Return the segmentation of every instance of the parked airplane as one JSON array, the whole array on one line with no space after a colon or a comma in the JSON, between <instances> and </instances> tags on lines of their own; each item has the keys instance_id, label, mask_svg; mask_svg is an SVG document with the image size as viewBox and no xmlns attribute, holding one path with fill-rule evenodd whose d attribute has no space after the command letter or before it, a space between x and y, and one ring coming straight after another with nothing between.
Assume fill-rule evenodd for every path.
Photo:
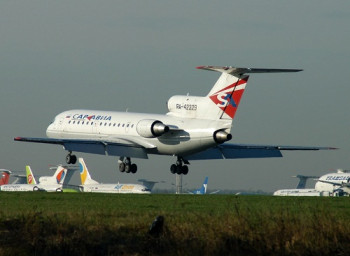
<instances>
[{"instance_id":1,"label":"parked airplane","mask_svg":"<svg viewBox=\"0 0 350 256\"><path fill-rule=\"evenodd\" d=\"M317 177L318 179L315 185L315 188L293 189L284 189L275 191L273 195L280 196L339 196L350 195L350 175L349 171L338 169L336 173L329 173L320 177Z\"/></svg>"},{"instance_id":2,"label":"parked airplane","mask_svg":"<svg viewBox=\"0 0 350 256\"><path fill-rule=\"evenodd\" d=\"M66 175L67 169L59 165L56 170L55 174L52 176L44 176L39 178L39 182L38 184L36 180L30 167L31 166L26 166L26 168L27 184L9 184L1 186L0 189L2 191L36 191L59 192L63 192L62 185Z\"/></svg>"},{"instance_id":3,"label":"parked airplane","mask_svg":"<svg viewBox=\"0 0 350 256\"><path fill-rule=\"evenodd\" d=\"M201 188L198 189L190 192L188 193L192 194L198 194L202 195L207 193L208 179L208 177L205 177L205 179L201 187ZM210 193L210 194L214 194L219 192L219 190L215 191Z\"/></svg>"},{"instance_id":4,"label":"parked airplane","mask_svg":"<svg viewBox=\"0 0 350 256\"><path fill-rule=\"evenodd\" d=\"M273 193L274 196L320 196L320 191L310 188L305 188L306 186L307 179L312 178L320 178L317 176L310 176L299 175L295 176L291 176L294 177L299 178L299 182L295 189L284 189L278 190Z\"/></svg>"},{"instance_id":5,"label":"parked airplane","mask_svg":"<svg viewBox=\"0 0 350 256\"><path fill-rule=\"evenodd\" d=\"M92 179L83 158L79 158L80 174L82 187L84 192L110 193L131 193L144 194L148 194L150 193L150 189L142 185L138 184L119 184L121 183L113 184L102 184Z\"/></svg>"},{"instance_id":6,"label":"parked airplane","mask_svg":"<svg viewBox=\"0 0 350 256\"><path fill-rule=\"evenodd\" d=\"M0 169L1 174L2 172L0 180L0 186L3 185L8 184L10 177L11 171L4 169Z\"/></svg>"},{"instance_id":7,"label":"parked airplane","mask_svg":"<svg viewBox=\"0 0 350 256\"><path fill-rule=\"evenodd\" d=\"M137 172L137 165L131 163L131 157L148 159L148 154L169 155L178 157L176 163L170 166L171 173L188 174L188 165L190 160L281 157L281 150L310 150L333 149L328 147L309 147L295 146L234 144L224 143L232 139L230 132L235 114L246 86L250 73L300 72L300 69L265 69L210 66L201 66L197 69L216 71L222 73L206 97L192 96L173 96L168 101L168 113L165 115L93 110L80 109L70 110L58 114L46 130L47 138L15 137L15 141L57 144L61 145L69 152L65 162L75 164L77 157L71 153L75 151L96 154L119 156L119 168L120 172Z\"/></svg>"},{"instance_id":8,"label":"parked airplane","mask_svg":"<svg viewBox=\"0 0 350 256\"><path fill-rule=\"evenodd\" d=\"M331 173L321 176L318 180L315 185L315 189L319 191L328 191L332 193L334 193L338 195L350 195L350 172L346 170L338 169L336 173Z\"/></svg>"}]
</instances>

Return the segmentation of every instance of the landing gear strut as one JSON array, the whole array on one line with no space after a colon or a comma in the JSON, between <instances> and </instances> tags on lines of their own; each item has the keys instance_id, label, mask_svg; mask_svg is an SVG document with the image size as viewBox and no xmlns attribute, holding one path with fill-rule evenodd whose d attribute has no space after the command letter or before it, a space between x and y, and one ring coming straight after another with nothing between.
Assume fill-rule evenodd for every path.
<instances>
[{"instance_id":1,"label":"landing gear strut","mask_svg":"<svg viewBox=\"0 0 350 256\"><path fill-rule=\"evenodd\" d=\"M132 173L136 173L137 171L137 165L131 163L131 159L128 157L120 157L118 161L119 165L119 171L121 172Z\"/></svg>"},{"instance_id":2,"label":"landing gear strut","mask_svg":"<svg viewBox=\"0 0 350 256\"><path fill-rule=\"evenodd\" d=\"M188 161L183 159L183 158L178 156L177 159L176 164L172 164L170 167L170 170L172 174L182 174L186 175L187 174L189 170L187 165L183 165L185 164L189 164L189 162Z\"/></svg>"},{"instance_id":3,"label":"landing gear strut","mask_svg":"<svg viewBox=\"0 0 350 256\"><path fill-rule=\"evenodd\" d=\"M77 160L77 157L74 155L72 155L72 152L68 152L70 153L66 156L66 163L69 164L75 164Z\"/></svg>"}]
</instances>

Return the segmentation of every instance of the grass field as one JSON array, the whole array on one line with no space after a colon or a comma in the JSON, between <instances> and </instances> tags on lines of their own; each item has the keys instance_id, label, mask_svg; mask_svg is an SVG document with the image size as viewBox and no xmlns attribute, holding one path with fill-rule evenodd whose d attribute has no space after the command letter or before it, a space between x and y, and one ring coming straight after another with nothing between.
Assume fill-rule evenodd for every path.
<instances>
[{"instance_id":1,"label":"grass field","mask_svg":"<svg viewBox=\"0 0 350 256\"><path fill-rule=\"evenodd\" d=\"M0 192L0 255L206 255L350 255L350 198L247 196L223 195L163 195L159 194L143 195L96 194L84 193L12 193ZM164 216L163 232L158 236L149 235L148 231L152 221L159 215Z\"/></svg>"}]
</instances>

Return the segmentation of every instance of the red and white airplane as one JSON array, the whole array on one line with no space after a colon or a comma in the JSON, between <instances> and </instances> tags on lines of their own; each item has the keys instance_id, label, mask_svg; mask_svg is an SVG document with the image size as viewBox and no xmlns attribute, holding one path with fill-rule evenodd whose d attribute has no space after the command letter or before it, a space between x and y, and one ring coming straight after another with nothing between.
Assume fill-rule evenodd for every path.
<instances>
[{"instance_id":1,"label":"red and white airplane","mask_svg":"<svg viewBox=\"0 0 350 256\"><path fill-rule=\"evenodd\" d=\"M176 163L170 166L171 173L188 174L188 165L190 160L281 157L281 150L310 150L333 149L328 147L309 147L297 146L263 145L232 144L226 142L232 139L231 130L233 120L249 78L249 73L299 72L301 69L267 69L212 66L201 66L197 69L221 72L221 75L206 97L194 96L173 96L168 101L168 113L163 115L157 114L151 114L79 109L69 110L58 114L46 130L47 138L15 137L16 141L56 144L62 145L69 153L66 158L66 162L74 164L77 159L73 152L81 152L114 156L119 156L119 171L133 173L137 172L137 165L131 163L131 158L148 158L148 154L169 155L178 157Z\"/></svg>"}]
</instances>

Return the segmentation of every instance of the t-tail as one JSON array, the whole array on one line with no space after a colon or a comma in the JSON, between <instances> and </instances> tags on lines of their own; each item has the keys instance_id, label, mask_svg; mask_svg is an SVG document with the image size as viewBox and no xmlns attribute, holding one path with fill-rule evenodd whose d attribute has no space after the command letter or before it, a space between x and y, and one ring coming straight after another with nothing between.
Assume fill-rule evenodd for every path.
<instances>
[{"instance_id":1,"label":"t-tail","mask_svg":"<svg viewBox=\"0 0 350 256\"><path fill-rule=\"evenodd\" d=\"M11 171L3 169L0 169L1 174L2 172L0 180L0 186L3 185L8 184L9 182Z\"/></svg>"},{"instance_id":2,"label":"t-tail","mask_svg":"<svg viewBox=\"0 0 350 256\"><path fill-rule=\"evenodd\" d=\"M222 73L221 75L206 97L190 96L174 96L169 99L168 106L169 111L168 115L172 115L182 117L218 120L228 120L232 122L234 118L242 97L248 81L249 76L248 73L268 73L291 72L303 71L300 69L272 69L250 68L222 67L224 66L200 66L196 69L215 71Z\"/></svg>"},{"instance_id":3,"label":"t-tail","mask_svg":"<svg viewBox=\"0 0 350 256\"><path fill-rule=\"evenodd\" d=\"M36 180L34 176L30 166L27 165L26 168L26 174L27 180L27 184L37 184Z\"/></svg>"},{"instance_id":4,"label":"t-tail","mask_svg":"<svg viewBox=\"0 0 350 256\"><path fill-rule=\"evenodd\" d=\"M99 184L99 183L91 178L90 174L83 158L79 158L79 165L80 171L81 183L82 185L95 184Z\"/></svg>"}]
</instances>

